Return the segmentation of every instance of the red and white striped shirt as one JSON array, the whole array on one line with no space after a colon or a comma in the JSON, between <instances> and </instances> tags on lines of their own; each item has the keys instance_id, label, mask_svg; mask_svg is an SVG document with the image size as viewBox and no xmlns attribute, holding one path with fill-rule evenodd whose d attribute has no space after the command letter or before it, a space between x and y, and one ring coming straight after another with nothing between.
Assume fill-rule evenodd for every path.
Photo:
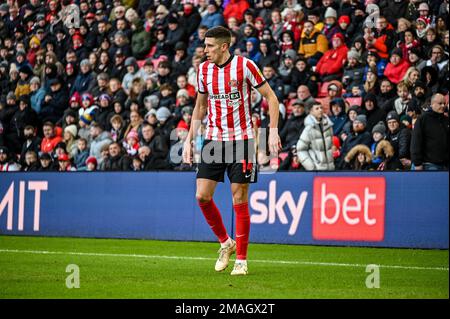
<instances>
[{"instance_id":1,"label":"red and white striped shirt","mask_svg":"<svg viewBox=\"0 0 450 319\"><path fill-rule=\"evenodd\" d=\"M266 80L259 69L254 62L244 57L232 55L228 61L223 65L219 66L208 61L202 63L199 67L199 71L197 75L198 91L203 94L208 94L208 100L207 125L205 134L205 138L209 140L222 141L244 140L254 138L251 116L251 87L257 88L263 85Z\"/></svg>"}]
</instances>

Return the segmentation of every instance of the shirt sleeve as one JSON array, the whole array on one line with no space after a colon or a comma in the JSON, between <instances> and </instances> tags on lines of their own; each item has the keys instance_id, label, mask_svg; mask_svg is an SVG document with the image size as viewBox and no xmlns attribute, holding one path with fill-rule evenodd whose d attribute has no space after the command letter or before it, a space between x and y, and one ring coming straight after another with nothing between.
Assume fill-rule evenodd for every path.
<instances>
[{"instance_id":1,"label":"shirt sleeve","mask_svg":"<svg viewBox=\"0 0 450 319\"><path fill-rule=\"evenodd\" d=\"M204 63L203 63L201 64L200 64L198 69L197 76L197 91L202 94L205 94L206 92L204 83L203 74Z\"/></svg>"},{"instance_id":2,"label":"shirt sleeve","mask_svg":"<svg viewBox=\"0 0 450 319\"><path fill-rule=\"evenodd\" d=\"M261 71L257 66L252 60L246 59L246 65L245 69L246 79L248 79L254 88L258 88L263 85L266 81Z\"/></svg>"}]
</instances>

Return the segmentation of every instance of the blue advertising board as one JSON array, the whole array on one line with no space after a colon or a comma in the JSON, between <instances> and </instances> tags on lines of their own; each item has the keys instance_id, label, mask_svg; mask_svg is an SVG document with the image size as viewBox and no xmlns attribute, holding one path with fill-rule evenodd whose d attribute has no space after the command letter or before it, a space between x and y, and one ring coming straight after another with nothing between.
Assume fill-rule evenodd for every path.
<instances>
[{"instance_id":1,"label":"blue advertising board","mask_svg":"<svg viewBox=\"0 0 450 319\"><path fill-rule=\"evenodd\" d=\"M335 172L319 173L315 172L289 173L280 172L275 174L260 174L258 183L251 185L249 199L252 226L250 238L251 242L268 243L389 247L436 248L447 249L449 240L448 172L405 172L367 173ZM195 241L215 241L215 237L206 223L195 199L195 174L191 172L87 173L10 173L0 174L0 235L23 235L110 238L128 238ZM232 235L234 227L233 210L229 182L218 185L214 199L222 214L225 225Z\"/></svg>"}]
</instances>

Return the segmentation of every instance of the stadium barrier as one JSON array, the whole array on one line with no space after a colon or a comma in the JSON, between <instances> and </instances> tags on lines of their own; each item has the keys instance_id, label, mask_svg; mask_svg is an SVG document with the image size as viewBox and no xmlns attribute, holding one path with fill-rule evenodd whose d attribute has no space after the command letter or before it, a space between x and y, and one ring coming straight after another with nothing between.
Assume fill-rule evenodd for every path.
<instances>
[{"instance_id":1,"label":"stadium barrier","mask_svg":"<svg viewBox=\"0 0 450 319\"><path fill-rule=\"evenodd\" d=\"M251 232L251 242L267 243L389 247L430 248L449 249L449 229L448 172L371 172L365 173L337 172L279 173L274 174L259 174L259 182L250 186ZM108 238L133 238L166 240L211 241L215 240L197 205L195 197L195 174L191 172L87 173L6 173L0 175L0 234ZM228 182L219 184L214 199L221 211L228 230L234 230L234 219Z\"/></svg>"}]
</instances>

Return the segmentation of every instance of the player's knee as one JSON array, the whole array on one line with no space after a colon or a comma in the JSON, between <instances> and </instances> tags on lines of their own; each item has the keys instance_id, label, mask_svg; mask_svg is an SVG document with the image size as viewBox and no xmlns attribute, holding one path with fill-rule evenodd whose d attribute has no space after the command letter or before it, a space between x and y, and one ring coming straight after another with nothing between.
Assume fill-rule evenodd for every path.
<instances>
[{"instance_id":1,"label":"player's knee","mask_svg":"<svg viewBox=\"0 0 450 319\"><path fill-rule=\"evenodd\" d=\"M244 203L248 201L247 194L247 193L243 191L241 191L233 193L233 203L235 204L239 204Z\"/></svg>"},{"instance_id":2,"label":"player's knee","mask_svg":"<svg viewBox=\"0 0 450 319\"><path fill-rule=\"evenodd\" d=\"M197 201L201 202L203 203L208 202L212 200L212 196L208 194L197 193L196 196Z\"/></svg>"}]
</instances>

